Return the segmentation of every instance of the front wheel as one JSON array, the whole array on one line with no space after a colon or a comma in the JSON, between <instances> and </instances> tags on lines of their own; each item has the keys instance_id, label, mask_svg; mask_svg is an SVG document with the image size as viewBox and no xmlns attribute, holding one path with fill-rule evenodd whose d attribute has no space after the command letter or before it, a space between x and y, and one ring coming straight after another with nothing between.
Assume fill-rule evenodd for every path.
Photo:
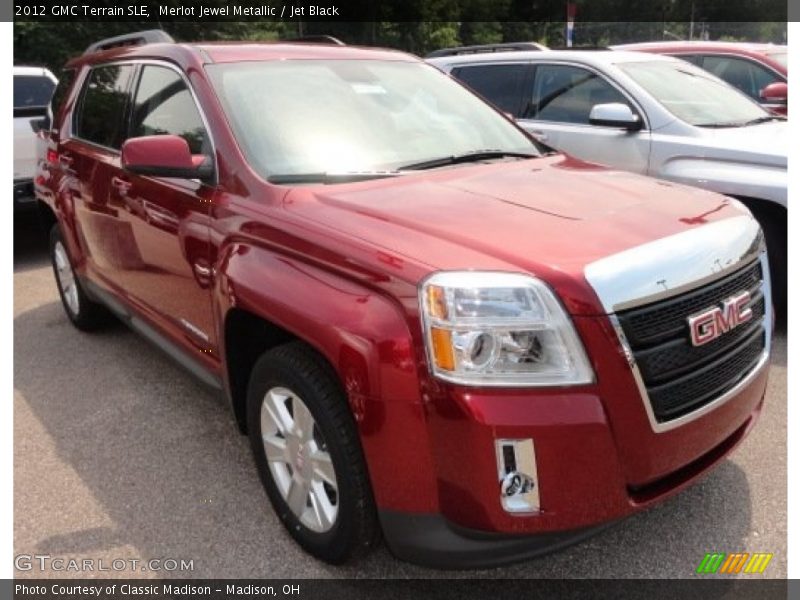
<instances>
[{"instance_id":1,"label":"front wheel","mask_svg":"<svg viewBox=\"0 0 800 600\"><path fill-rule=\"evenodd\" d=\"M787 285L788 281L787 262L787 212L785 208L768 202L758 201L744 201L759 223L764 233L767 247L772 287L772 296L778 324L782 328L784 327L787 309Z\"/></svg>"},{"instance_id":2,"label":"front wheel","mask_svg":"<svg viewBox=\"0 0 800 600\"><path fill-rule=\"evenodd\" d=\"M338 564L365 552L374 544L378 529L374 503L356 428L345 397L334 374L322 358L305 344L294 342L268 351L255 363L248 388L247 407L248 431L255 460L262 482L276 512L291 535L306 551L327 562Z\"/></svg>"}]
</instances>

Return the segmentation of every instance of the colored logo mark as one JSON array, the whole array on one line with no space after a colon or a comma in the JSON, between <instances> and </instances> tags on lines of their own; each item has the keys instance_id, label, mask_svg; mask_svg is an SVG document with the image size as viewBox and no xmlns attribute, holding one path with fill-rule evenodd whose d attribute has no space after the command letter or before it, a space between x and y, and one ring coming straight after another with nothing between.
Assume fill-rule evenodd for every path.
<instances>
[{"instance_id":1,"label":"colored logo mark","mask_svg":"<svg viewBox=\"0 0 800 600\"><path fill-rule=\"evenodd\" d=\"M763 573L769 563L773 557L773 553L733 553L729 554L723 553L706 553L696 571L699 574L732 574L745 573L750 574Z\"/></svg>"}]
</instances>

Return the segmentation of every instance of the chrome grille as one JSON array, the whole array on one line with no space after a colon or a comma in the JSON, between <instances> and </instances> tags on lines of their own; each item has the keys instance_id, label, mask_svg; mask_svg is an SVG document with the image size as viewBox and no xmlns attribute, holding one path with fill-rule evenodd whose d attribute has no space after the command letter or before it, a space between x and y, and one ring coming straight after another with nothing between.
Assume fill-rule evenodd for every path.
<instances>
[{"instance_id":1,"label":"chrome grille","mask_svg":"<svg viewBox=\"0 0 800 600\"><path fill-rule=\"evenodd\" d=\"M643 381L656 422L663 423L679 418L704 406L734 387L751 372L759 362L767 342L764 326L764 319L767 308L763 290L763 275L761 263L757 260L742 269L694 290L642 306L617 313L618 322L629 344ZM748 289L751 295L750 307L753 312L752 322L733 329L704 346L693 346L690 340L687 319L690 315L719 304L729 296Z\"/></svg>"}]
</instances>

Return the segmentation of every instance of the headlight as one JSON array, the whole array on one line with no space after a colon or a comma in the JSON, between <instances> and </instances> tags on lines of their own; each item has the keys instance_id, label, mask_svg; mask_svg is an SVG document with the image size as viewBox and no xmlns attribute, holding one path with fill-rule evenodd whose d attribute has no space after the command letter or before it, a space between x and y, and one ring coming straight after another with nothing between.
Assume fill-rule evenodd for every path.
<instances>
[{"instance_id":1,"label":"headlight","mask_svg":"<svg viewBox=\"0 0 800 600\"><path fill-rule=\"evenodd\" d=\"M442 379L460 384L482 386L553 386L586 384L593 382L593 372L573 325L560 303L546 284L532 277L520 274L493 272L440 272L425 280L420 289L420 299L429 361L434 374Z\"/></svg>"}]
</instances>

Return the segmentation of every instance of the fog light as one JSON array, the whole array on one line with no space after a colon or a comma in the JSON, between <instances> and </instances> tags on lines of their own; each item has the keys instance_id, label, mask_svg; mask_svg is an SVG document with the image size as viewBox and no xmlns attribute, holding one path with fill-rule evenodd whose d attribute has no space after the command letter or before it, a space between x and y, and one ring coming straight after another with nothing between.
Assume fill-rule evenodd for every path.
<instances>
[{"instance_id":1,"label":"fog light","mask_svg":"<svg viewBox=\"0 0 800 600\"><path fill-rule=\"evenodd\" d=\"M533 440L529 439L505 439L496 440L496 448L501 504L508 513L525 513L538 512L540 508L539 499L538 478Z\"/></svg>"}]
</instances>

